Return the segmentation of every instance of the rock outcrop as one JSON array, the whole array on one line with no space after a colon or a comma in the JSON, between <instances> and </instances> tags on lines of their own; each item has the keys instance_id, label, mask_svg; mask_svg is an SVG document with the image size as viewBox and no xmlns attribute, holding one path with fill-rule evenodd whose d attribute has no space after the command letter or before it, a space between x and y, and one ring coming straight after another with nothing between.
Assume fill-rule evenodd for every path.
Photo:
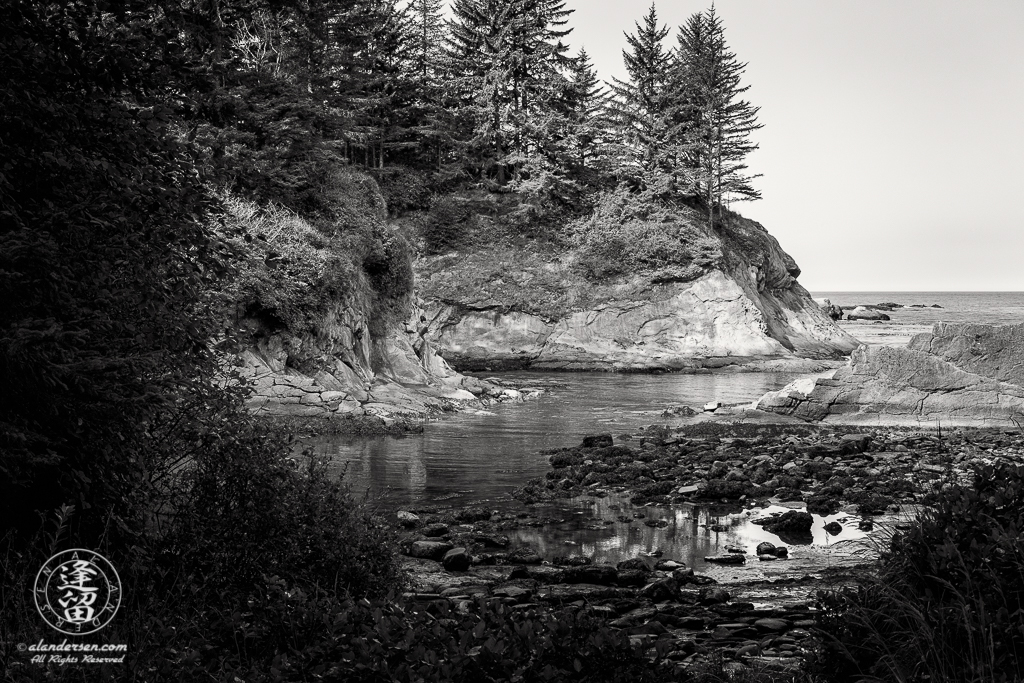
<instances>
[{"instance_id":1,"label":"rock outcrop","mask_svg":"<svg viewBox=\"0 0 1024 683\"><path fill-rule=\"evenodd\" d=\"M596 283L575 272L571 257L543 261L523 255L515 257L495 251L490 260L508 265L508 270L488 280L473 277L481 266L457 254L418 263L419 283L430 323L427 337L437 346L441 355L457 369L532 368L558 370L689 370L779 359L835 359L849 354L858 343L839 328L796 280L801 270L761 225L734 215L712 238L717 241L716 257L702 270L672 277L662 273L638 273ZM789 369L785 364L773 363L763 369Z\"/></svg>"},{"instance_id":2,"label":"rock outcrop","mask_svg":"<svg viewBox=\"0 0 1024 683\"><path fill-rule=\"evenodd\" d=\"M852 423L928 423L969 426L1013 426L1013 419L1024 419L1024 325L1001 326L937 323L931 332L913 337L907 347L862 346L854 352L848 364L828 376L796 382L779 391L767 394L755 404L758 409L794 416L807 420Z\"/></svg>"},{"instance_id":3,"label":"rock outcrop","mask_svg":"<svg viewBox=\"0 0 1024 683\"><path fill-rule=\"evenodd\" d=\"M256 388L249 405L257 412L275 417L361 417L359 429L393 425L404 418L416 418L460 408L521 399L519 392L458 374L436 352L424 335L426 330L413 288L411 247L389 222L384 199L374 178L348 169L333 179L335 223L326 223L322 217L316 225L287 209L261 206L227 196L223 235L235 253L238 274L225 294L234 304L233 324L244 347L239 356L242 375Z\"/></svg>"},{"instance_id":4,"label":"rock outcrop","mask_svg":"<svg viewBox=\"0 0 1024 683\"><path fill-rule=\"evenodd\" d=\"M243 373L254 382L255 392L249 403L253 409L267 415L302 417L376 417L387 423L398 417L419 417L451 410L463 406L516 398L515 393L455 372L418 333L412 321L401 328L390 330L382 343L372 343L367 320L360 310L338 305L330 319L313 337L281 331L254 334L254 345L242 353ZM258 321L249 319L242 322L250 327L259 325Z\"/></svg>"}]
</instances>

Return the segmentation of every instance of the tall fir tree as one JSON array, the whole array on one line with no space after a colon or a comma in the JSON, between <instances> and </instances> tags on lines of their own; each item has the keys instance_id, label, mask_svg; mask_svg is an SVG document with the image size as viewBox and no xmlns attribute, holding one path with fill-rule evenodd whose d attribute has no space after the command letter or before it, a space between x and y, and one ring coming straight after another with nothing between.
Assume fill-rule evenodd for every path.
<instances>
[{"instance_id":1,"label":"tall fir tree","mask_svg":"<svg viewBox=\"0 0 1024 683\"><path fill-rule=\"evenodd\" d=\"M444 31L445 27L444 10L444 0L411 0L408 5L410 51L416 74L422 83L434 83L434 79L439 78L444 52Z\"/></svg>"},{"instance_id":2,"label":"tall fir tree","mask_svg":"<svg viewBox=\"0 0 1024 683\"><path fill-rule=\"evenodd\" d=\"M472 163L502 184L517 174L524 155L535 149L538 141L550 127L545 117L551 110L551 102L561 94L565 79L564 70L572 63L562 38L570 32L563 28L570 10L564 9L564 0L454 0L448 54L451 73L450 92L460 110L458 119L471 130L464 130L465 148Z\"/></svg>"},{"instance_id":3,"label":"tall fir tree","mask_svg":"<svg viewBox=\"0 0 1024 683\"><path fill-rule=\"evenodd\" d=\"M763 126L757 120L758 109L740 97L750 88L740 83L746 64L739 61L726 43L723 24L712 5L706 12L693 15L680 29L674 80L675 119L687 143L686 164L690 172L693 190L703 197L708 207L709 228L713 223L715 210L720 211L724 202L757 199L762 195L750 184L758 175L748 175L745 160L748 154L758 147L749 136Z\"/></svg>"},{"instance_id":4,"label":"tall fir tree","mask_svg":"<svg viewBox=\"0 0 1024 683\"><path fill-rule=\"evenodd\" d=\"M629 79L625 81L613 78L611 90L614 97L612 111L624 139L625 149L621 159L625 172L645 186L659 184L665 178L662 153L667 137L667 121L668 101L666 97L666 86L669 80L670 55L662 45L669 32L668 26L659 25L655 4L652 4L642 23L636 22L636 34L625 34L629 49L623 51L623 58Z\"/></svg>"},{"instance_id":5,"label":"tall fir tree","mask_svg":"<svg viewBox=\"0 0 1024 683\"><path fill-rule=\"evenodd\" d=\"M568 105L573 153L573 163L579 168L592 168L601 154L600 148L607 133L607 90L600 81L589 55L582 47L572 66L568 91Z\"/></svg>"}]
</instances>

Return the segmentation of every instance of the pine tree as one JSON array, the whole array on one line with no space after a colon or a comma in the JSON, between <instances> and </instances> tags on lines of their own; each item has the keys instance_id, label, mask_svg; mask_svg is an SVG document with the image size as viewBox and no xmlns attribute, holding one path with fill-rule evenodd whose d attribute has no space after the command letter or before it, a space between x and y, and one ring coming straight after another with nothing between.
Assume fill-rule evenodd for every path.
<instances>
[{"instance_id":1,"label":"pine tree","mask_svg":"<svg viewBox=\"0 0 1024 683\"><path fill-rule=\"evenodd\" d=\"M713 6L704 13L693 15L680 29L673 92L675 102L674 119L686 143L686 165L690 173L693 190L703 197L708 206L709 226L713 225L714 211L727 201L760 199L760 194L750 183L756 176L746 175L745 157L758 146L750 138L750 134L763 126L756 121L758 109L740 97L750 86L741 86L741 77L746 65L738 61L725 42L723 25Z\"/></svg>"},{"instance_id":2,"label":"pine tree","mask_svg":"<svg viewBox=\"0 0 1024 683\"><path fill-rule=\"evenodd\" d=\"M416 73L423 84L432 84L439 75L444 54L444 33L443 0L411 0L408 6L410 51Z\"/></svg>"},{"instance_id":3,"label":"pine tree","mask_svg":"<svg viewBox=\"0 0 1024 683\"><path fill-rule=\"evenodd\" d=\"M563 71L572 63L562 39L569 31L563 28L570 10L564 9L564 0L455 0L452 7L454 18L451 23L448 56L451 77L449 95L459 110L454 119L470 130L463 129L464 148L469 162L504 184L510 172L514 178L525 156L537 150L539 140L550 127L551 102L561 94L565 79Z\"/></svg>"},{"instance_id":4,"label":"pine tree","mask_svg":"<svg viewBox=\"0 0 1024 683\"><path fill-rule=\"evenodd\" d=\"M586 50L581 49L572 66L566 100L569 148L571 152L570 161L577 173L597 169L602 161L603 149L609 136L607 90L602 85Z\"/></svg>"},{"instance_id":5,"label":"pine tree","mask_svg":"<svg viewBox=\"0 0 1024 683\"><path fill-rule=\"evenodd\" d=\"M663 177L663 151L667 136L667 111L666 86L669 79L670 56L661 44L669 32L667 26L659 26L656 8L653 2L642 23L636 22L636 34L625 34L630 50L623 50L623 57L629 78L626 82L615 78L610 86L615 99L612 109L626 145L623 162L626 172L645 185L651 185Z\"/></svg>"}]
</instances>

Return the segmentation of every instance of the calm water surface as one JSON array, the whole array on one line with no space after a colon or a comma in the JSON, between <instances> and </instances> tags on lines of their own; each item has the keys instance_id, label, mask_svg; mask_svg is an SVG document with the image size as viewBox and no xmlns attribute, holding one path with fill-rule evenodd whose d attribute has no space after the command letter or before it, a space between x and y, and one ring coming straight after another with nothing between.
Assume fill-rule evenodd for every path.
<instances>
[{"instance_id":1,"label":"calm water surface","mask_svg":"<svg viewBox=\"0 0 1024 683\"><path fill-rule=\"evenodd\" d=\"M401 437L325 437L312 442L316 454L330 458L337 468L346 468L346 477L356 493L367 493L388 509L424 506L446 501L456 505L502 500L528 479L544 475L549 470L548 459L540 450L577 445L585 434L600 433L624 434L651 424L672 424L679 419L661 416L664 409L685 404L699 409L706 402L738 403L752 401L767 392L779 389L800 375L789 373L729 373L696 375L674 374L652 375L598 373L548 374L521 372L496 375L548 388L541 397L518 404L502 404L483 414L460 414L426 425L424 433Z\"/></svg>"},{"instance_id":2,"label":"calm water surface","mask_svg":"<svg viewBox=\"0 0 1024 683\"><path fill-rule=\"evenodd\" d=\"M312 443L318 454L330 459L358 494L365 494L386 510L444 505L484 504L490 508L513 508L510 493L530 478L543 476L550 467L541 450L576 445L585 434L609 432L616 436L652 424L674 424L678 419L661 415L666 408L683 405L700 408L705 402L742 403L780 388L799 376L791 373L759 374L649 375L508 373L499 375L548 389L541 397L522 404L505 404L479 414L461 414L426 425L424 433L402 437L324 437ZM856 516L849 511L826 518L815 516L812 542L792 545L749 522L764 511L712 510L690 506L633 508L628 501L614 495L603 498L581 498L550 505L530 506L529 514L550 520L540 527L523 527L512 534L513 545L529 545L548 558L558 555L586 555L608 563L650 552L685 561L714 575L757 572L766 575L804 570L855 555L838 549L861 542L865 535L856 529ZM817 292L842 306L896 302L908 307L893 311L891 323L844 323L847 330L869 343L906 343L911 334L926 331L937 321L1009 324L1024 323L1024 292ZM791 546L791 561L748 565L746 569L705 567L702 556L723 553L730 545L742 547L749 553L762 540ZM824 524L837 519L844 527L837 537L825 533ZM643 519L664 519L669 525L655 528L643 524Z\"/></svg>"}]
</instances>

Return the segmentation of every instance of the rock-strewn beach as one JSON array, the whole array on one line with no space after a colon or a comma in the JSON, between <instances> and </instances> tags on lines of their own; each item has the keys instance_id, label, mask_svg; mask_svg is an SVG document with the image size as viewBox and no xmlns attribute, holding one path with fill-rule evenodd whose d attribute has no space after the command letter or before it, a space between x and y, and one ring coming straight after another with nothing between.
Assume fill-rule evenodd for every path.
<instances>
[{"instance_id":1,"label":"rock-strewn beach","mask_svg":"<svg viewBox=\"0 0 1024 683\"><path fill-rule=\"evenodd\" d=\"M479 597L494 596L523 611L570 605L600 616L638 642L665 641L679 669L720 656L733 661L737 669L753 666L795 670L818 645L814 636L817 591L849 584L869 570L874 547L905 522L928 493L952 482L965 482L973 465L1017 461L1024 456L1024 434L991 430L921 431L893 428L858 431L798 425L729 424L705 423L672 430L656 427L627 437L590 436L579 446L552 452L549 475L526 485L518 494L523 508L498 512L482 507L454 509L435 508L398 512L412 585L408 597L420 601L448 601L460 610ZM761 526L777 536L775 542L750 543L704 559L697 573L684 559L651 552L611 564L597 564L587 555L570 551L553 555L510 541L518 527L543 528L558 521L531 512L546 500L588 497L597 500L615 495L638 505L669 509L696 504L715 507L719 514L744 510ZM812 516L844 512L844 524L856 526L869 541L807 561L814 554L809 535ZM638 515L618 518L618 525L657 525L659 520ZM710 516L705 532L714 533L714 515Z\"/></svg>"}]
</instances>

